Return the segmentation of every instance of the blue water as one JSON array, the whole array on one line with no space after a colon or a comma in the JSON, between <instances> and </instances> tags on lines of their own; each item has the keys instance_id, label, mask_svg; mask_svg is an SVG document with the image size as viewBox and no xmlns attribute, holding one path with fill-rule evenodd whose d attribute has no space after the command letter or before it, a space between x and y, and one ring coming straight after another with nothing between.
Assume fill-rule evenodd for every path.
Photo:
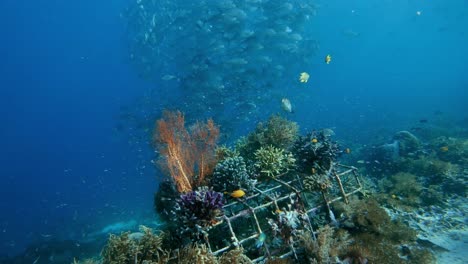
<instances>
[{"instance_id":1,"label":"blue water","mask_svg":"<svg viewBox=\"0 0 468 264\"><path fill-rule=\"evenodd\" d=\"M122 124L122 112L136 112L150 120L159 118L161 112L155 111L160 100L177 97L177 91L163 90L164 94L154 100L151 109L146 109L141 102L154 85L142 79L126 58L128 53L124 35L124 21L119 15L130 1L43 1L5 0L0 2L0 59L0 254L13 255L19 253L32 242L51 237L59 239L82 239L112 223L135 220L144 224L156 220L153 210L153 192L157 189L158 173L151 163L154 154L145 136L147 125L119 128ZM434 119L434 111L440 111L449 120L467 120L468 84L466 65L468 58L468 2L464 0L418 1L414 0L356 1L322 0L316 2L319 7L311 33L316 35L320 48L310 68L304 69L311 77L307 86L298 88L286 87L282 96L289 96L295 107L295 113L288 116L304 129L319 127L333 127L338 138L362 145L381 131L396 131L410 127L421 119ZM234 131L243 134L252 129L255 123L281 110L278 102L260 106L262 114ZM329 66L322 61L327 53L333 56Z\"/></svg>"}]
</instances>

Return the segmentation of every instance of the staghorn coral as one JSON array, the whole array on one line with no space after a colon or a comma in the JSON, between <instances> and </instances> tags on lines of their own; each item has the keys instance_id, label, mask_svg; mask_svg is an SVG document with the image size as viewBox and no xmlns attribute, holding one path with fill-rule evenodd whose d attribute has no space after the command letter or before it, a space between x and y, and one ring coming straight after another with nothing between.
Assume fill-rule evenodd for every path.
<instances>
[{"instance_id":1,"label":"staghorn coral","mask_svg":"<svg viewBox=\"0 0 468 264\"><path fill-rule=\"evenodd\" d=\"M201 244L195 243L185 247L180 251L177 264L216 264L218 263L217 259L208 248L205 244Z\"/></svg>"},{"instance_id":2,"label":"staghorn coral","mask_svg":"<svg viewBox=\"0 0 468 264\"><path fill-rule=\"evenodd\" d=\"M136 241L130 238L130 232L126 232L118 235L111 234L108 240L107 244L104 248L102 252L103 264L114 264L129 263L133 261L138 251L138 249Z\"/></svg>"},{"instance_id":3,"label":"staghorn coral","mask_svg":"<svg viewBox=\"0 0 468 264\"><path fill-rule=\"evenodd\" d=\"M246 165L242 157L228 157L216 165L213 175L211 179L211 184L214 190L222 192L231 192L238 189L252 189L255 180L250 179L247 169Z\"/></svg>"},{"instance_id":4,"label":"staghorn coral","mask_svg":"<svg viewBox=\"0 0 468 264\"><path fill-rule=\"evenodd\" d=\"M219 258L218 264L253 264L252 260L245 255L243 254L245 250L241 247L239 247L231 250L222 254Z\"/></svg>"},{"instance_id":5,"label":"staghorn coral","mask_svg":"<svg viewBox=\"0 0 468 264\"><path fill-rule=\"evenodd\" d=\"M219 163L220 162L227 158L232 158L239 157L240 155L238 151L234 149L234 150L224 145L223 145L216 147L215 152L216 159Z\"/></svg>"},{"instance_id":6,"label":"staghorn coral","mask_svg":"<svg viewBox=\"0 0 468 264\"><path fill-rule=\"evenodd\" d=\"M119 236L111 234L107 243L102 252L102 262L103 264L142 263L165 263L168 259L168 252L162 249L163 233L158 234L154 234L152 229L144 226L140 226L140 232L133 233L127 232L123 233Z\"/></svg>"},{"instance_id":7,"label":"staghorn coral","mask_svg":"<svg viewBox=\"0 0 468 264\"><path fill-rule=\"evenodd\" d=\"M313 174L305 177L303 181L304 187L304 189L311 191L325 191L332 186L332 183L327 175L323 174Z\"/></svg>"},{"instance_id":8,"label":"staghorn coral","mask_svg":"<svg viewBox=\"0 0 468 264\"><path fill-rule=\"evenodd\" d=\"M242 138L236 143L236 148L243 157L250 159L254 159L253 153L262 147L273 146L273 147L286 150L294 143L298 136L298 132L299 128L297 124L286 119L278 115L272 115L266 123L259 123L254 132L250 133L247 137Z\"/></svg>"},{"instance_id":9,"label":"staghorn coral","mask_svg":"<svg viewBox=\"0 0 468 264\"><path fill-rule=\"evenodd\" d=\"M280 174L286 172L290 169L295 166L295 159L291 153L285 153L284 150L270 146L262 147L255 152L255 157L256 161L254 166L259 169L261 175L271 177L275 177Z\"/></svg>"},{"instance_id":10,"label":"staghorn coral","mask_svg":"<svg viewBox=\"0 0 468 264\"><path fill-rule=\"evenodd\" d=\"M145 226L140 226L140 231L144 234L138 241L138 260L145 261L157 261L157 263L161 263L167 261L168 253L163 250L162 245L163 245L164 233L155 234L152 229Z\"/></svg>"}]
</instances>

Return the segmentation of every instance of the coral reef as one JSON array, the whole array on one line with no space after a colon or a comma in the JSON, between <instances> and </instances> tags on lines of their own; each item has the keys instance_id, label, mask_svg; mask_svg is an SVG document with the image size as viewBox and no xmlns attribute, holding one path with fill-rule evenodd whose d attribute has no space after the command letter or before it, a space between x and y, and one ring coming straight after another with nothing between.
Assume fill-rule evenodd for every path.
<instances>
[{"instance_id":1,"label":"coral reef","mask_svg":"<svg viewBox=\"0 0 468 264\"><path fill-rule=\"evenodd\" d=\"M286 172L290 169L295 166L295 159L291 153L285 153L285 151L281 149L269 145L265 147L262 147L255 152L255 167L259 169L260 175L271 177L274 177Z\"/></svg>"},{"instance_id":2,"label":"coral reef","mask_svg":"<svg viewBox=\"0 0 468 264\"><path fill-rule=\"evenodd\" d=\"M217 258L216 258L205 244L194 243L186 246L181 250L179 254L177 263L182 264L218 264Z\"/></svg>"},{"instance_id":3,"label":"coral reef","mask_svg":"<svg viewBox=\"0 0 468 264\"><path fill-rule=\"evenodd\" d=\"M239 156L235 157L228 157L221 161L217 164L214 170L213 176L211 178L211 185L214 190L221 192L228 192L230 193L235 190L242 189L251 189L253 186L255 181L250 178L246 165L243 158Z\"/></svg>"},{"instance_id":4,"label":"coral reef","mask_svg":"<svg viewBox=\"0 0 468 264\"><path fill-rule=\"evenodd\" d=\"M168 259L168 253L162 249L163 239L163 233L157 234L153 233L152 229L144 226L140 226L140 232L135 233L125 232L119 235L115 235L111 234L107 243L102 252L102 264L111 264L134 263L138 264L142 263L166 263Z\"/></svg>"},{"instance_id":5,"label":"coral reef","mask_svg":"<svg viewBox=\"0 0 468 264\"><path fill-rule=\"evenodd\" d=\"M230 250L219 257L219 264L253 264L252 260L245 255L244 254L244 249L241 247Z\"/></svg>"},{"instance_id":6,"label":"coral reef","mask_svg":"<svg viewBox=\"0 0 468 264\"><path fill-rule=\"evenodd\" d=\"M190 128L190 133L185 127L185 120L184 115L180 112L173 112L165 111L162 118L158 120L154 133L153 140L160 154L158 162L162 169L170 175L176 184L177 188L179 192L186 192L190 191L195 187L202 185L206 176L212 173L216 162L215 155L216 144L219 136L219 129L212 120L208 120L206 124L198 122Z\"/></svg>"},{"instance_id":7,"label":"coral reef","mask_svg":"<svg viewBox=\"0 0 468 264\"><path fill-rule=\"evenodd\" d=\"M300 242L304 249L309 262L310 263L326 264L327 263L338 263L339 257L340 256L345 254L348 246L351 241L349 235L346 231L342 230L335 231L331 226L325 225L318 230L317 239L313 239L311 234L307 231L300 234Z\"/></svg>"},{"instance_id":8,"label":"coral reef","mask_svg":"<svg viewBox=\"0 0 468 264\"><path fill-rule=\"evenodd\" d=\"M298 171L305 173L309 173L313 168L318 173L325 173L329 169L332 162L338 157L341 152L338 143L332 140L332 132L328 129L318 131L314 131L305 136L299 137L294 144L292 151L297 160L301 161L298 165Z\"/></svg>"},{"instance_id":9,"label":"coral reef","mask_svg":"<svg viewBox=\"0 0 468 264\"><path fill-rule=\"evenodd\" d=\"M216 192L205 187L205 188L200 187L198 190L189 192L180 196L180 200L178 202L178 212L179 220L183 224L183 228L187 229L191 229L199 227L203 229L208 228L218 222L223 213L224 198L222 193ZM193 230L189 231L193 233Z\"/></svg>"},{"instance_id":10,"label":"coral reef","mask_svg":"<svg viewBox=\"0 0 468 264\"><path fill-rule=\"evenodd\" d=\"M276 148L285 150L289 149L298 137L299 126L294 122L288 120L278 115L272 115L266 123L259 123L254 131L245 138L243 138L237 142L236 148L242 156L251 159L255 158L251 155L262 147L272 146Z\"/></svg>"},{"instance_id":11,"label":"coral reef","mask_svg":"<svg viewBox=\"0 0 468 264\"><path fill-rule=\"evenodd\" d=\"M393 136L393 140L398 142L399 148L399 153L401 156L405 156L416 151L420 148L421 144L420 140L414 135L411 132L407 131L399 131Z\"/></svg>"},{"instance_id":12,"label":"coral reef","mask_svg":"<svg viewBox=\"0 0 468 264\"><path fill-rule=\"evenodd\" d=\"M317 174L308 175L304 178L303 182L304 186L305 189L311 191L319 191L319 192L323 191L327 191L328 188L330 188L332 184L329 178L326 174L319 174L315 173Z\"/></svg>"}]
</instances>

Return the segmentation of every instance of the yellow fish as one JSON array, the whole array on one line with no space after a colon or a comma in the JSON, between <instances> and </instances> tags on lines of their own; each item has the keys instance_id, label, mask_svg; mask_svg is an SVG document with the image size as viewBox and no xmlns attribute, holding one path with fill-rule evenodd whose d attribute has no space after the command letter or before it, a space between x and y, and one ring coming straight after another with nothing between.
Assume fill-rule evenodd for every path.
<instances>
[{"instance_id":1,"label":"yellow fish","mask_svg":"<svg viewBox=\"0 0 468 264\"><path fill-rule=\"evenodd\" d=\"M345 151L346 154L350 154L351 153L351 149L350 148L346 148Z\"/></svg>"},{"instance_id":2,"label":"yellow fish","mask_svg":"<svg viewBox=\"0 0 468 264\"><path fill-rule=\"evenodd\" d=\"M328 54L325 58L325 60L326 64L330 64L330 63L332 59L331 55Z\"/></svg>"},{"instance_id":3,"label":"yellow fish","mask_svg":"<svg viewBox=\"0 0 468 264\"><path fill-rule=\"evenodd\" d=\"M316 169L314 168L312 168L311 171L312 174L315 174L316 173Z\"/></svg>"},{"instance_id":4,"label":"yellow fish","mask_svg":"<svg viewBox=\"0 0 468 264\"><path fill-rule=\"evenodd\" d=\"M302 83L307 83L310 76L307 72L303 72L300 74L299 81Z\"/></svg>"},{"instance_id":5,"label":"yellow fish","mask_svg":"<svg viewBox=\"0 0 468 264\"><path fill-rule=\"evenodd\" d=\"M317 143L319 141L315 138L314 138L310 141L313 143Z\"/></svg>"},{"instance_id":6,"label":"yellow fish","mask_svg":"<svg viewBox=\"0 0 468 264\"><path fill-rule=\"evenodd\" d=\"M442 152L446 152L450 149L449 148L448 146L444 146L440 148L440 151Z\"/></svg>"},{"instance_id":7,"label":"yellow fish","mask_svg":"<svg viewBox=\"0 0 468 264\"><path fill-rule=\"evenodd\" d=\"M245 192L243 190L239 189L240 190L236 190L232 192L230 196L234 198L240 198L244 196L245 194Z\"/></svg>"}]
</instances>

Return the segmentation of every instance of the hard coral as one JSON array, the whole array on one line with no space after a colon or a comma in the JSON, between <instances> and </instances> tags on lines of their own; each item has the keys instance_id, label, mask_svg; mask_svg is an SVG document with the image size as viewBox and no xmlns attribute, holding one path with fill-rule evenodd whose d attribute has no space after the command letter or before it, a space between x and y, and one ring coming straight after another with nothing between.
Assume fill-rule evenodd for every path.
<instances>
[{"instance_id":1,"label":"hard coral","mask_svg":"<svg viewBox=\"0 0 468 264\"><path fill-rule=\"evenodd\" d=\"M292 154L283 152L284 150L270 146L262 147L255 152L255 158L256 160L255 165L259 170L261 175L271 177L275 177L280 174L286 172L294 166L296 161Z\"/></svg>"},{"instance_id":2,"label":"hard coral","mask_svg":"<svg viewBox=\"0 0 468 264\"><path fill-rule=\"evenodd\" d=\"M328 170L330 165L338 156L341 152L338 143L331 139L332 134L329 130L325 129L326 130L314 131L305 136L300 137L294 144L292 152L297 159L301 161L298 167L300 171L308 173L313 168L319 173L323 173Z\"/></svg>"},{"instance_id":3,"label":"hard coral","mask_svg":"<svg viewBox=\"0 0 468 264\"><path fill-rule=\"evenodd\" d=\"M224 204L223 194L206 188L199 188L198 190L189 192L180 196L180 200L178 202L181 219L184 225L189 228L197 225L203 228L209 227L216 223L218 219L223 213L222 208Z\"/></svg>"},{"instance_id":4,"label":"hard coral","mask_svg":"<svg viewBox=\"0 0 468 264\"><path fill-rule=\"evenodd\" d=\"M239 140L236 145L236 148L243 157L250 159L254 159L253 153L263 147L272 146L276 148L285 150L292 146L298 136L298 132L299 128L297 124L279 116L280 115L272 115L267 123L259 123L254 132L252 132L246 137Z\"/></svg>"},{"instance_id":5,"label":"hard coral","mask_svg":"<svg viewBox=\"0 0 468 264\"><path fill-rule=\"evenodd\" d=\"M252 189L254 181L250 178L246 165L242 157L228 157L216 165L213 175L211 179L211 184L216 191L225 192L231 192L238 189Z\"/></svg>"}]
</instances>

